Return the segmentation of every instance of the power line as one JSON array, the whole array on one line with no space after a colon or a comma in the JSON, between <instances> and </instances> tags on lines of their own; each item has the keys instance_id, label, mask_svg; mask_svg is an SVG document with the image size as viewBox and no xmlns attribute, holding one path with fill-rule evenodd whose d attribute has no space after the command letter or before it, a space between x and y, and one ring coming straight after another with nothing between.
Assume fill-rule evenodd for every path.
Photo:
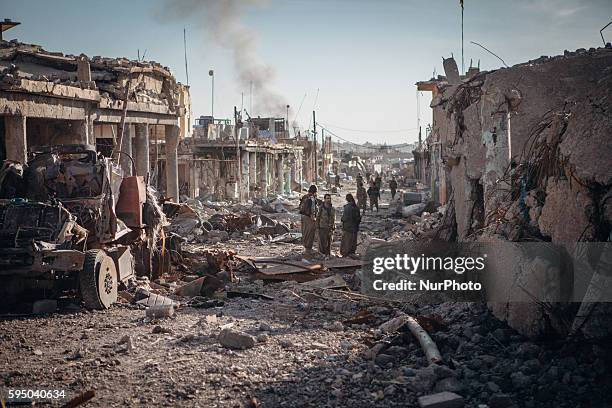
<instances>
[{"instance_id":1,"label":"power line","mask_svg":"<svg viewBox=\"0 0 612 408\"><path fill-rule=\"evenodd\" d=\"M315 111L316 105L318 101L319 93L320 89L318 88L317 87L317 92L315 97L312 110ZM308 123L310 128L310 124L313 124L312 121ZM313 125L313 129L314 129L314 125Z\"/></svg>"},{"instance_id":2,"label":"power line","mask_svg":"<svg viewBox=\"0 0 612 408\"><path fill-rule=\"evenodd\" d=\"M370 133L399 133L409 131L418 130L418 127L416 128L399 129L393 130L371 130L355 129L347 128L330 124L329 123L325 125L325 126L343 130L355 132ZM321 125L320 122L319 125Z\"/></svg>"},{"instance_id":3,"label":"power line","mask_svg":"<svg viewBox=\"0 0 612 408\"><path fill-rule=\"evenodd\" d=\"M293 123L294 121L295 123L299 115L306 97L307 95L307 93L305 93L302 99L296 114L295 115Z\"/></svg>"},{"instance_id":4,"label":"power line","mask_svg":"<svg viewBox=\"0 0 612 408\"><path fill-rule=\"evenodd\" d=\"M469 42L480 47L491 54L497 58L503 63L506 68L508 68L508 66L504 60L496 54L491 51L482 45L476 42L472 41Z\"/></svg>"},{"instance_id":5,"label":"power line","mask_svg":"<svg viewBox=\"0 0 612 408\"><path fill-rule=\"evenodd\" d=\"M407 147L412 144L406 143L391 145L366 145L357 143L342 137L336 134L321 123L317 122L320 127L338 139L356 146L366 149L378 150L382 148L396 148Z\"/></svg>"}]
</instances>

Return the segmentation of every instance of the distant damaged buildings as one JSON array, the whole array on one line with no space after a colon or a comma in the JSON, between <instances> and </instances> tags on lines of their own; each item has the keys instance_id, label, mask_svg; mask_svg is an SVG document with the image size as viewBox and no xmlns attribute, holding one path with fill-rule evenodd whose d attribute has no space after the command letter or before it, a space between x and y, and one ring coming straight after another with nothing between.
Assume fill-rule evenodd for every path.
<instances>
[{"instance_id":1,"label":"distant damaged buildings","mask_svg":"<svg viewBox=\"0 0 612 408\"><path fill-rule=\"evenodd\" d=\"M177 82L168 69L155 62L133 61L127 59L66 55L46 51L39 46L12 41L1 41L0 46L0 137L0 162L6 159L23 163L27 161L28 153L45 146L76 144L88 144L109 158L112 154L120 163L124 174L145 176L150 184L157 187L169 199L178 201L181 196L194 198L206 193L217 199L245 199L300 190L303 180L314 180L314 143L306 137L289 137L286 120L279 118L249 118L243 122L238 117L238 127L231 121L202 117L195 121L192 138L192 120L189 88Z\"/></svg>"},{"instance_id":2,"label":"distant damaged buildings","mask_svg":"<svg viewBox=\"0 0 612 408\"><path fill-rule=\"evenodd\" d=\"M312 141L302 137L290 137L283 118L249 118L243 122L239 118L237 127L228 120L214 120L210 117L203 116L196 120L192 137L183 141L179 149L180 161L180 171L190 175L182 193L191 197L208 196L217 199L236 199L243 200L278 194L288 194L293 190L301 191L304 180L314 180L314 170Z\"/></svg>"},{"instance_id":3,"label":"distant damaged buildings","mask_svg":"<svg viewBox=\"0 0 612 408\"><path fill-rule=\"evenodd\" d=\"M179 196L179 181L177 148L179 140L190 135L191 107L189 88L177 82L168 69L154 62L134 61L123 58L110 58L67 55L45 51L39 46L4 40L0 44L0 145L0 160L27 161L28 152L50 145L85 144L94 146L107 157L113 152L118 156L124 175L138 174L154 181L167 196L177 200Z\"/></svg>"}]
</instances>

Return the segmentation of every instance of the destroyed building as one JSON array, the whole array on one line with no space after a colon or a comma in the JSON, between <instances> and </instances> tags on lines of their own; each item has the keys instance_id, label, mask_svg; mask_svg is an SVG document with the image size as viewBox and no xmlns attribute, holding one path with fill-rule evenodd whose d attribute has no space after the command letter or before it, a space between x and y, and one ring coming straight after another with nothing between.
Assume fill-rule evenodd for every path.
<instances>
[{"instance_id":1,"label":"destroyed building","mask_svg":"<svg viewBox=\"0 0 612 408\"><path fill-rule=\"evenodd\" d=\"M40 46L13 41L0 43L0 149L0 158L25 163L29 152L40 147L67 144L85 144L96 146L97 150L108 157L114 149L118 153L124 175L135 174L149 178L166 196L177 200L179 195L178 164L177 148L179 140L190 136L191 108L189 88L177 82L168 69L155 62L135 61L124 58L89 57L83 54L78 56L46 51ZM123 128L125 137L121 137Z\"/></svg>"},{"instance_id":2,"label":"destroyed building","mask_svg":"<svg viewBox=\"0 0 612 408\"><path fill-rule=\"evenodd\" d=\"M236 127L230 120L218 119L203 116L196 120L192 137L183 140L179 148L179 179L183 194L192 198L208 195L218 200L233 199L251 199L255 197L266 197L273 194L288 194L295 190L301 191L303 181L308 179L305 175L310 160L304 160L304 146L299 138L291 138L285 127L285 120L278 118L250 118Z\"/></svg>"},{"instance_id":3,"label":"destroyed building","mask_svg":"<svg viewBox=\"0 0 612 408\"><path fill-rule=\"evenodd\" d=\"M429 185L437 202L451 207L448 239L460 241L523 241L550 242L574 253L577 241L609 241L612 222L610 161L612 157L610 106L612 98L612 49L606 48L578 50L554 57L543 57L507 68L484 72L473 70L460 77L453 58L444 61L446 75L417 83L418 89L432 91L433 126L425 142L415 153L417 173L421 180ZM490 306L497 316L508 321L510 325L527 334L539 334L545 331L549 315L533 302L529 306L501 302ZM509 299L518 288L513 286L524 271L509 267L504 273L493 276L493 286L507 291ZM530 283L538 300L537 284L534 279ZM518 256L511 251L497 258Z\"/></svg>"}]
</instances>

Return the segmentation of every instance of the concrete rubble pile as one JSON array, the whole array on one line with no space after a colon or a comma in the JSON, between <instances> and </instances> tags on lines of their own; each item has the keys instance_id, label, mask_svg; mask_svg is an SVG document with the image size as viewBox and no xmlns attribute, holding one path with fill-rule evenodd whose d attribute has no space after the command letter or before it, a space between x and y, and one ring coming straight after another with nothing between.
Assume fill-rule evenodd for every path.
<instances>
[{"instance_id":1,"label":"concrete rubble pile","mask_svg":"<svg viewBox=\"0 0 612 408\"><path fill-rule=\"evenodd\" d=\"M530 401L531 405L568 402L576 404L588 397L593 402L602 401L603 394L593 392L592 380L607 372L602 347L582 348L575 343L567 343L559 349L551 350L540 346L493 317L482 303L447 303L436 306L416 306L380 299L368 298L351 291L335 291L333 286L288 281L267 283L261 280L244 279L224 282L223 290L189 281L185 275L180 282L139 280L131 308L147 308L147 313L139 325L168 341L186 358L196 350L200 353L218 353L219 347L234 357L260 359L268 353L281 351L295 357L295 371L263 395L274 406L284 393L299 394L313 403L349 404L352 398L374 404L384 401L419 406L475 406L486 403L491 407L514 407L520 401ZM435 344L440 356L436 362L429 361L422 347L406 324L406 316L412 316ZM192 308L207 309L186 329L179 324L177 313L192 314ZM294 381L322 381L327 391L321 393L321 387L295 387ZM121 338L120 345L133 342L132 348L122 353L130 354L146 348L132 339ZM265 371L251 360L250 379L256 382ZM308 330L308 340L303 337L298 328ZM304 364L321 368L299 370ZM260 311L258 318L252 319L253 309Z\"/></svg>"},{"instance_id":2,"label":"concrete rubble pile","mask_svg":"<svg viewBox=\"0 0 612 408\"><path fill-rule=\"evenodd\" d=\"M440 206L432 212L425 211L426 207L433 208L431 204L422 203L408 206L398 207L398 212L402 215L383 219L366 220L363 224L361 234L364 240L380 240L391 241L402 240L433 239L443 220L446 210L446 206Z\"/></svg>"},{"instance_id":3,"label":"concrete rubble pile","mask_svg":"<svg viewBox=\"0 0 612 408\"><path fill-rule=\"evenodd\" d=\"M286 242L293 242L299 239L301 235L297 226L298 215L293 212L297 205L297 201L279 197L272 202L262 199L257 200L253 203L249 204L221 202L212 202L208 200L190 199L181 204L165 203L164 208L169 219L168 231L184 238L187 242L200 243L216 243L226 241L232 237L237 238L246 236L258 241L265 240L289 240Z\"/></svg>"},{"instance_id":4,"label":"concrete rubble pile","mask_svg":"<svg viewBox=\"0 0 612 408\"><path fill-rule=\"evenodd\" d=\"M168 68L154 62L129 60L125 58L108 58L97 56L90 58L82 54L78 56L46 51L41 46L13 41L0 43L0 89L15 91L19 88L38 89L43 93L55 93L62 90L58 87L48 86L44 84L60 85L94 91L100 95L90 94L112 107L113 100L122 101L125 97L125 84L130 82L130 94L137 103L161 105L174 111L178 105L177 84ZM66 89L67 97L70 91Z\"/></svg>"}]
</instances>

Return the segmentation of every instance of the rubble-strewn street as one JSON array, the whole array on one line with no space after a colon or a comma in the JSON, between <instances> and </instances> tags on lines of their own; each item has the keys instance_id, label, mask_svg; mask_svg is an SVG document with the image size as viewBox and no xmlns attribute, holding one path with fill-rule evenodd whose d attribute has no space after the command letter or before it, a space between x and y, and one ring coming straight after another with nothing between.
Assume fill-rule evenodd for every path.
<instances>
[{"instance_id":1,"label":"rubble-strewn street","mask_svg":"<svg viewBox=\"0 0 612 408\"><path fill-rule=\"evenodd\" d=\"M0 21L0 408L17 406L84 407L236 407L612 408L612 48L608 4L575 0L502 2L474 0L432 5L427 2L204 0L176 0L84 2L6 1Z\"/></svg>"},{"instance_id":2,"label":"rubble-strewn street","mask_svg":"<svg viewBox=\"0 0 612 408\"><path fill-rule=\"evenodd\" d=\"M603 385L610 374L610 361L605 346L566 343L553 340L535 342L523 337L491 315L482 303L447 303L436 306L423 306L370 299L356 292L320 289L293 280L274 283L251 278L247 272L237 272L237 281L213 298L177 297L167 289L181 282L162 285L140 280L139 287L184 302L171 317L151 317L142 306L125 301L107 311L86 312L71 303L60 302L60 312L49 317L6 318L1 322L3 350L0 367L6 386L19 387L37 383L43 388L62 388L71 396L93 389L97 393L88 406L170 405L179 406L403 406L417 403L418 397L445 391L461 395L469 407L487 403L491 407L557 407L604 406L610 395ZM233 238L213 245L189 244L182 249L185 260L206 258L201 252L230 247L245 256L300 262L302 250L294 243L260 244L261 235ZM392 322L404 314L415 316L439 347L443 361L429 366L418 342L405 327ZM363 240L379 235L383 230L406 229L406 220L390 217L392 209L365 215ZM354 269L340 274L346 287L354 284Z\"/></svg>"}]
</instances>

